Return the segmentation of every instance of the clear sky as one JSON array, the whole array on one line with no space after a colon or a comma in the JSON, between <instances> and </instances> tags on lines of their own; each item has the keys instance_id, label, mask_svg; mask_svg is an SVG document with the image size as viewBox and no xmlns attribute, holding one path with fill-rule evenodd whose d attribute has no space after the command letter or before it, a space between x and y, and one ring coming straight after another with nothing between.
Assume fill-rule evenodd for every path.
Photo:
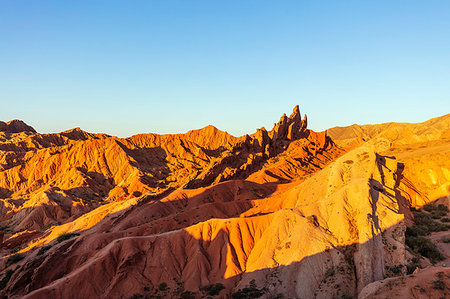
<instances>
[{"instance_id":1,"label":"clear sky","mask_svg":"<svg viewBox=\"0 0 450 299\"><path fill-rule=\"evenodd\" d=\"M253 132L263 125L269 130L283 113L289 114L298 103L302 113L307 113L311 129L321 130L338 125L377 123L392 121L420 122L450 112L450 1L261 1L190 1L186 0L136 1L0 1L0 120L22 119L40 132L57 132L77 127L93 132L103 132L122 137L145 132L168 133L184 132L211 124L235 135Z\"/></svg>"}]
</instances>

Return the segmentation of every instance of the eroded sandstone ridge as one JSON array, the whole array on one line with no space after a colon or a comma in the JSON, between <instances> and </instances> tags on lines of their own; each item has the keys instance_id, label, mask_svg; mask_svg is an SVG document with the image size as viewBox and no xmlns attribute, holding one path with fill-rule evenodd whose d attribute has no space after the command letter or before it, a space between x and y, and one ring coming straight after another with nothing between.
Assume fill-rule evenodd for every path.
<instances>
[{"instance_id":1,"label":"eroded sandstone ridge","mask_svg":"<svg viewBox=\"0 0 450 299\"><path fill-rule=\"evenodd\" d=\"M232 179L244 179L253 174L255 182L286 181L303 174L311 173L320 168L341 152L325 133L314 133L306 128L306 118L302 120L297 106L289 118L284 115L269 133L263 127L254 134L236 138L211 126L181 134L164 135L142 134L123 139L102 134L92 134L76 129L56 134L38 134L22 123L19 133L3 132L0 144L0 198L2 202L0 209L4 219L11 219L17 222L20 229L39 229L44 226L75 218L103 203L137 197L145 193L156 196L170 189L203 187ZM269 168L274 157L290 163L271 172ZM281 155L284 151L290 153L289 157ZM313 159L315 163L308 163Z\"/></svg>"},{"instance_id":2,"label":"eroded sandstone ridge","mask_svg":"<svg viewBox=\"0 0 450 299\"><path fill-rule=\"evenodd\" d=\"M431 193L418 187L424 180L411 178L415 169L389 153L393 142L385 138L376 138L349 149L340 148L325 131L318 133L308 130L306 116L302 119L298 105L289 117L283 115L270 132L263 128L250 135L235 137L212 126L182 134L140 134L124 139L102 134L93 134L77 129L55 134L39 134L22 122L0 123L0 187L2 238L0 268L2 294L10 297L47 298L198 298L209 296L224 298L321 298L369 296L385 290L372 283L407 274L406 265L412 257L405 244L405 229L414 222L409 206L430 201Z\"/></svg>"}]
</instances>

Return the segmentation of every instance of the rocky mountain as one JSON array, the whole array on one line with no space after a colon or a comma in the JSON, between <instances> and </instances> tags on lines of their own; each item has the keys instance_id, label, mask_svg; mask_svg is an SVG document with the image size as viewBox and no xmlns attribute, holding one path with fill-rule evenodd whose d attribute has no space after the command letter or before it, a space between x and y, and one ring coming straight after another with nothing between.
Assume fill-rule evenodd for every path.
<instances>
[{"instance_id":1,"label":"rocky mountain","mask_svg":"<svg viewBox=\"0 0 450 299\"><path fill-rule=\"evenodd\" d=\"M55 134L39 134L23 123L0 130L0 189L2 237L0 266L2 295L12 298L355 298L383 298L397 294L438 297L447 295L449 246L449 236L444 218L448 216L449 173L447 131L448 116L406 128L403 124L386 126L382 129L334 129L317 133L308 129L306 115L302 119L298 105L289 117L284 114L269 132L264 127L249 135L235 137L212 126L182 134L141 134L126 138L90 133L77 129ZM415 243L427 239L441 256L433 256ZM392 137L395 130L407 130L401 139Z\"/></svg>"},{"instance_id":2,"label":"rocky mountain","mask_svg":"<svg viewBox=\"0 0 450 299\"><path fill-rule=\"evenodd\" d=\"M0 132L3 134L20 133L24 132L25 133L36 133L36 131L31 127L22 121L17 119L5 123L5 122L0 121Z\"/></svg>"}]
</instances>

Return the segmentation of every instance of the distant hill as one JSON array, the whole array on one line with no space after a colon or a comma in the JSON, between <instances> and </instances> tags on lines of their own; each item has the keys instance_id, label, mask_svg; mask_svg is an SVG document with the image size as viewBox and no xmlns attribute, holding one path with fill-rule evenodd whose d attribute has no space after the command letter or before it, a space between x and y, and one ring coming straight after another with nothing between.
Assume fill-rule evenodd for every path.
<instances>
[{"instance_id":1,"label":"distant hill","mask_svg":"<svg viewBox=\"0 0 450 299\"><path fill-rule=\"evenodd\" d=\"M450 139L450 114L449 114L420 123L388 123L372 125L353 125L345 127L335 127L327 130L328 135L336 142L343 146L349 146L359 144L375 137L380 137L388 139L397 145L404 144L408 144L443 139Z\"/></svg>"}]
</instances>

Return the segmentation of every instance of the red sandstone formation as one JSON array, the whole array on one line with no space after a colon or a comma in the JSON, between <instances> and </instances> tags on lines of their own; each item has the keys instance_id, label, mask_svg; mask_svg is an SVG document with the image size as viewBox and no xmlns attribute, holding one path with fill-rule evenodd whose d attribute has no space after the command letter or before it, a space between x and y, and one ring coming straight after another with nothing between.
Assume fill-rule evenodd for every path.
<instances>
[{"instance_id":1,"label":"red sandstone formation","mask_svg":"<svg viewBox=\"0 0 450 299\"><path fill-rule=\"evenodd\" d=\"M297 105L289 118L285 114L270 132L262 128L251 135L235 137L212 126L182 134L140 134L124 139L101 134L92 134L76 129L56 134L39 134L21 121L0 123L0 223L3 233L0 261L2 296L31 298L203 298L209 296L224 298L257 298L325 298L346 297L379 298L422 294L414 285L417 279L407 273L406 265L415 254L405 244L405 229L414 222L409 205L420 205L440 197L448 191L448 143L437 132L422 138L418 132L428 132L414 128L418 138L405 138L401 144L388 138L396 126L390 125L387 132L381 130L353 149L342 150L326 132L317 133L307 129L306 116L302 119ZM429 279L423 285L426 294L446 294L449 279L442 263L416 272L416 276ZM430 236L446 256L445 231ZM444 289L434 289L429 277L435 276L444 283ZM442 122L433 121L433 129L447 131L445 116ZM333 130L331 136L344 135ZM387 285L396 285L394 292ZM421 147L426 138L427 146Z\"/></svg>"}]
</instances>

